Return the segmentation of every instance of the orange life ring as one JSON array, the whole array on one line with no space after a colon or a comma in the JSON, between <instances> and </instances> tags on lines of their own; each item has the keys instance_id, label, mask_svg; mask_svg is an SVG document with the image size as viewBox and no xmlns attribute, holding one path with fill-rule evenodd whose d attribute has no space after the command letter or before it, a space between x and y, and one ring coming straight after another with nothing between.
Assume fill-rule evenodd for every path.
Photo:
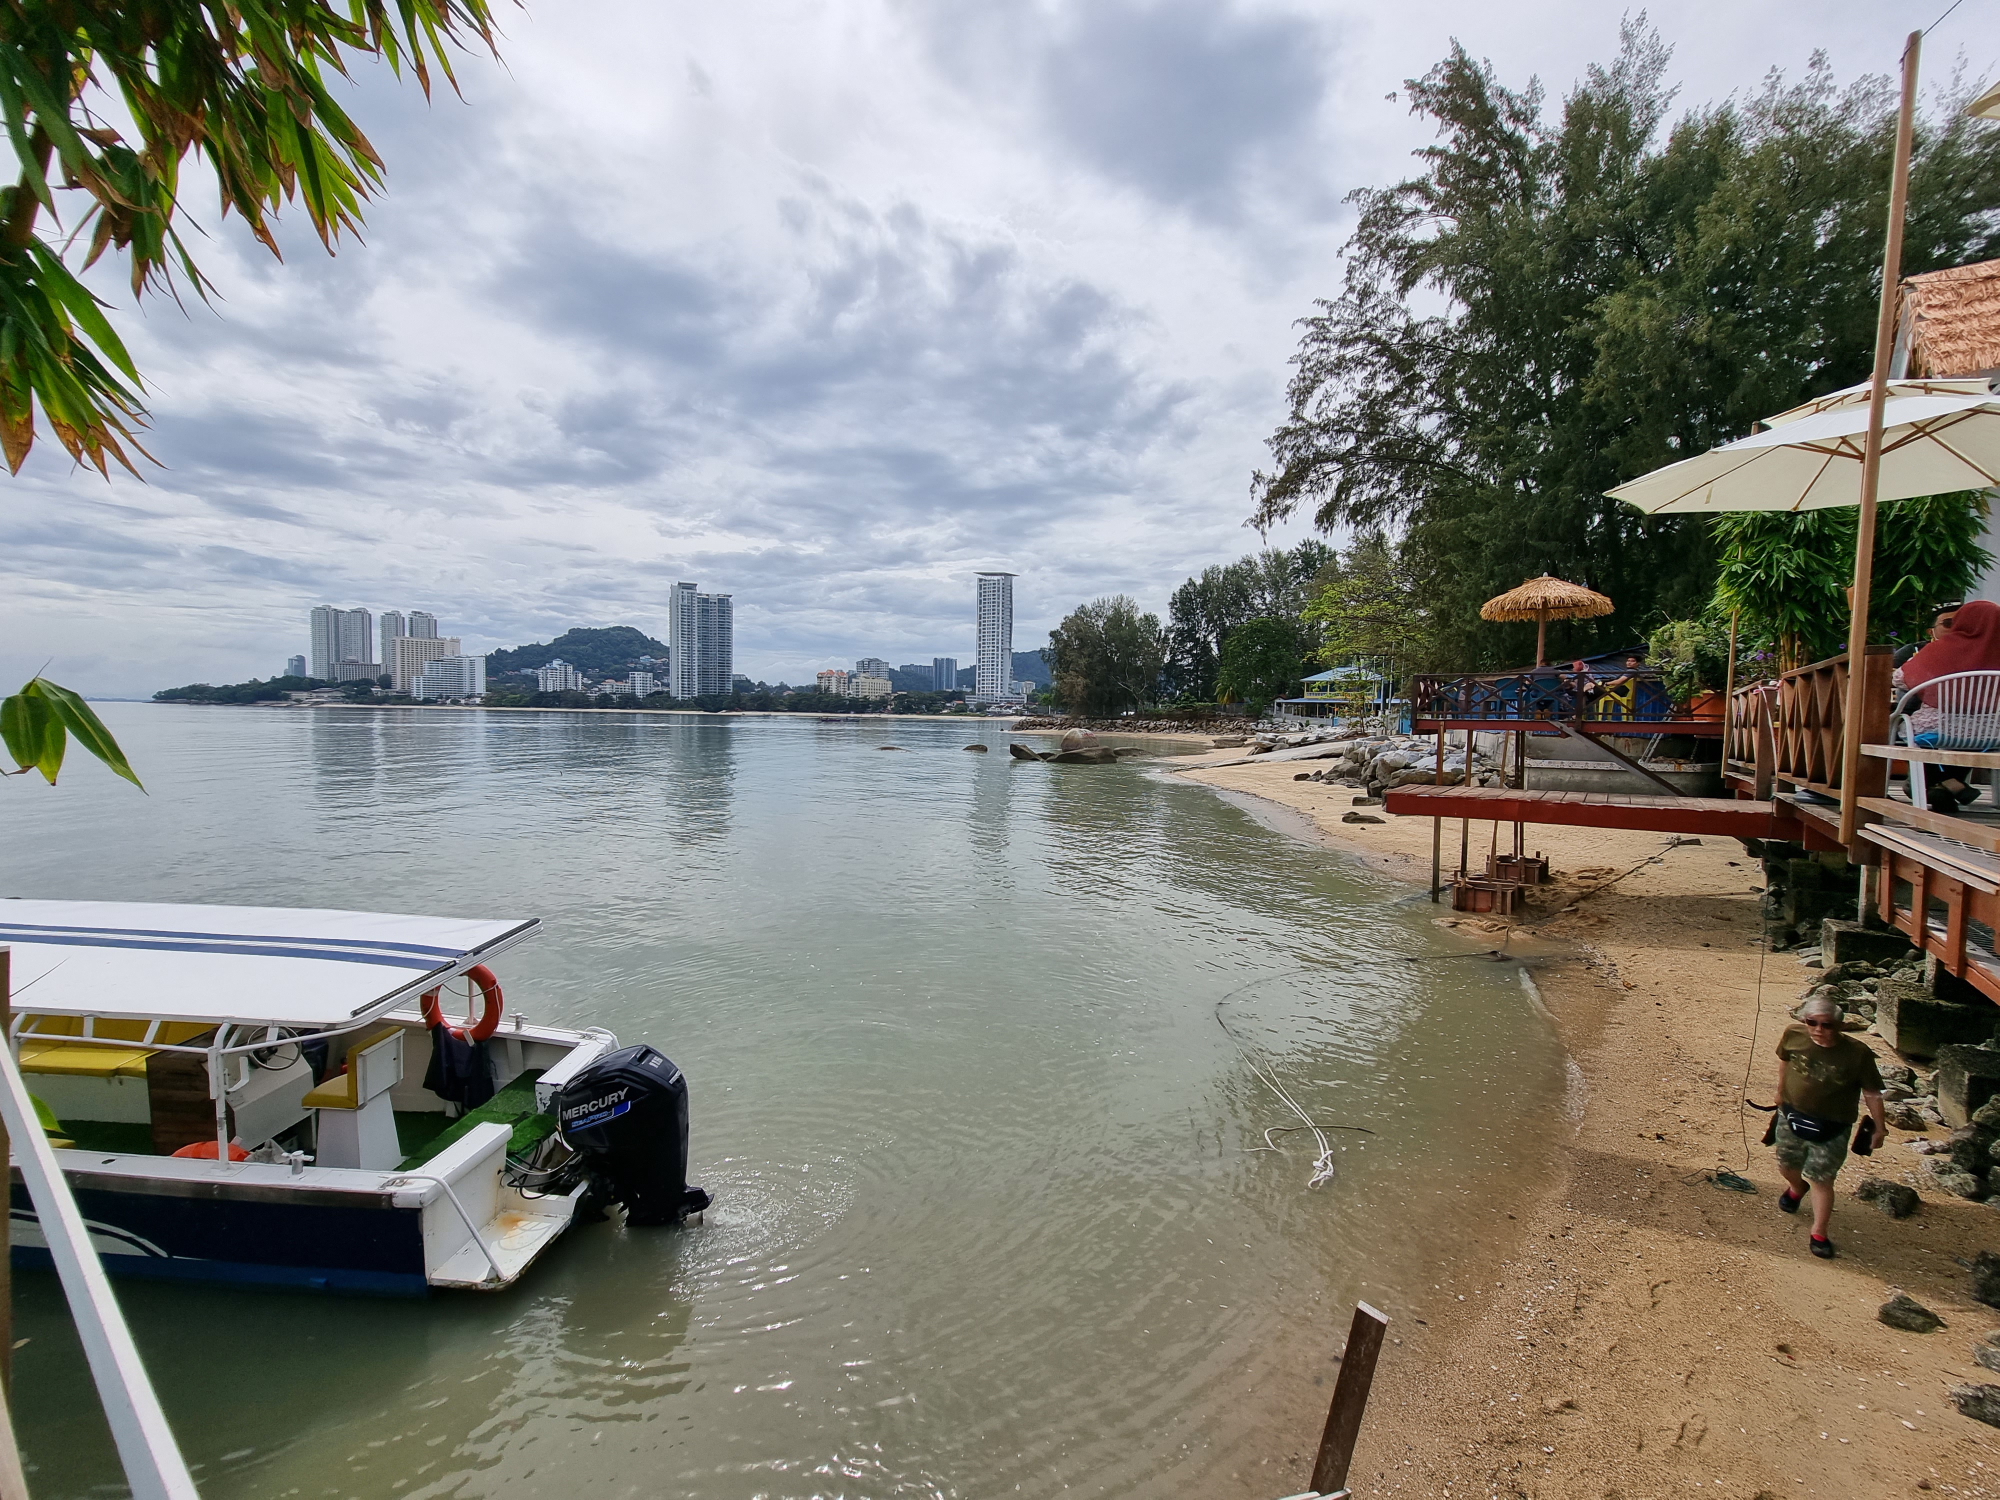
<instances>
[{"instance_id":1,"label":"orange life ring","mask_svg":"<svg viewBox=\"0 0 2000 1500\"><path fill-rule=\"evenodd\" d=\"M485 1041L498 1030L503 1011L503 999L501 987L494 973L485 965L475 965L464 973L478 990L481 998L481 1012L477 1021L466 1027L450 1026L451 1033L461 1041ZM422 1020L427 1028L444 1024L440 1002L441 987L425 993L421 1001Z\"/></svg>"}]
</instances>

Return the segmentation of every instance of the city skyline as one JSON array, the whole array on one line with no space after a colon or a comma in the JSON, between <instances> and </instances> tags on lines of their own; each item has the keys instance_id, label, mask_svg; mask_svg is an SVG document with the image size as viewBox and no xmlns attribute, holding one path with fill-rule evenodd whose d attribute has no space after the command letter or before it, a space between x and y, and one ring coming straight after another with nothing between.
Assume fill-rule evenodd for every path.
<instances>
[{"instance_id":1,"label":"city skyline","mask_svg":"<svg viewBox=\"0 0 2000 1500\"><path fill-rule=\"evenodd\" d=\"M1433 132L1396 94L1461 43L1516 89L1538 76L1557 95L1616 53L1619 10L1556 0L1523 17L1457 0L1394 15L1361 5L1032 7L977 17L978 67L925 9L863 1L850 22L795 37L773 14L611 1L605 17L639 41L611 56L550 14L513 13L500 64L469 58L456 93L422 108L381 69L356 76L351 95L394 184L336 259L321 253L303 213L279 216L282 268L231 217L200 216L216 301L187 312L160 298L138 315L111 256L87 273L148 375L147 446L167 467L103 479L41 443L13 485L0 642L21 678L41 668L91 693L142 695L160 682L268 675L273 637L294 632L298 596L429 600L474 651L546 639L571 624L659 620L661 575L725 577L739 596L739 660L754 677L795 679L866 648L901 662L942 649L969 657L961 595L972 568L1009 567L1038 580L1015 625L1032 644L1079 602L1123 591L1159 615L1180 579L1236 549L1265 439L1282 419L1299 318L1339 289L1351 189L1400 181ZM1682 109L1756 94L1773 66L1795 82L1824 47L1839 86L1891 67L1916 16L1863 0L1827 0L1806 29L1776 0L1685 0L1658 12ZM2000 42L1991 8L1961 7L1940 35L1978 73ZM468 223L487 252L459 265ZM601 111L623 122L606 150Z\"/></svg>"},{"instance_id":2,"label":"city skyline","mask_svg":"<svg viewBox=\"0 0 2000 1500\"><path fill-rule=\"evenodd\" d=\"M391 692L414 693L432 661L478 662L482 682L489 652L468 651L461 636L441 637L436 612L319 605L309 611L310 654L287 657L283 675L312 676L335 682L384 677ZM604 678L632 688L635 697L658 691L682 698L724 694L755 682L808 685L829 675L820 668L793 679L781 673L757 678L734 670L733 595L702 593L696 584L682 580L669 590L666 659L627 668L623 678ZM852 672L841 671L843 683L868 679L870 692L884 691L894 677L921 679L916 691L960 691L958 657L938 656L897 667L882 655L855 658ZM975 614L991 589L1004 584L1004 601L994 619L1002 633L991 638L1011 646L1011 573L987 572L975 575ZM591 684L593 676L559 660L552 663L563 686L542 691L572 690ZM1004 681L1003 697L1022 685L1011 680L1011 648L988 664ZM449 687L454 696L462 693L471 669L454 665Z\"/></svg>"}]
</instances>

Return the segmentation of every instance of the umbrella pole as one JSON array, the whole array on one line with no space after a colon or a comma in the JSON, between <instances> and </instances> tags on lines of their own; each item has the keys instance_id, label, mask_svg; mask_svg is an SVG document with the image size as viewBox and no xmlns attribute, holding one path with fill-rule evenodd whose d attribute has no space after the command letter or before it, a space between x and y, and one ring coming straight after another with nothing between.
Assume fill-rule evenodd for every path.
<instances>
[{"instance_id":1,"label":"umbrella pole","mask_svg":"<svg viewBox=\"0 0 2000 1500\"><path fill-rule=\"evenodd\" d=\"M1548 621L1547 611L1538 611L1537 615L1538 623L1537 668L1546 664L1546 629Z\"/></svg>"},{"instance_id":2,"label":"umbrella pole","mask_svg":"<svg viewBox=\"0 0 2000 1500\"><path fill-rule=\"evenodd\" d=\"M1911 32L1906 45L1885 246L1869 420L1863 462L1847 664L1848 675L1843 732L1839 838L1843 845L1853 846L1857 819L1856 794L1859 777L1867 676L1866 654L1886 388L1894 341L1905 211L1908 188L1921 32Z\"/></svg>"}]
</instances>

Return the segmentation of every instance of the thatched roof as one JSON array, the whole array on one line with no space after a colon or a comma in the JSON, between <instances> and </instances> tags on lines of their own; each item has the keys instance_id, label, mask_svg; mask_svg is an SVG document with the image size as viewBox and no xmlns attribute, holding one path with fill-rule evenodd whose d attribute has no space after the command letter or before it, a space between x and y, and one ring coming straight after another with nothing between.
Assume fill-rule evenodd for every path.
<instances>
[{"instance_id":1,"label":"thatched roof","mask_svg":"<svg viewBox=\"0 0 2000 1500\"><path fill-rule=\"evenodd\" d=\"M1908 347L1907 375L1917 378L1972 376L2000 370L2000 259L1906 277L1902 284L1898 340Z\"/></svg>"},{"instance_id":2,"label":"thatched roof","mask_svg":"<svg viewBox=\"0 0 2000 1500\"><path fill-rule=\"evenodd\" d=\"M1615 606L1612 600L1587 588L1545 574L1484 603L1481 610L1482 619L1499 621L1588 618L1613 613Z\"/></svg>"}]
</instances>

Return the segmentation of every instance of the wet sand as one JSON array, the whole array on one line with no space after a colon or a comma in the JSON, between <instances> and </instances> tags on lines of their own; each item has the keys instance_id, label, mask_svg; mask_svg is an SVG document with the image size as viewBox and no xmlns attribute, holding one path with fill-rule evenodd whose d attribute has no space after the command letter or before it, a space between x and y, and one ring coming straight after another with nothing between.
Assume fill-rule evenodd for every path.
<instances>
[{"instance_id":1,"label":"wet sand","mask_svg":"<svg viewBox=\"0 0 2000 1500\"><path fill-rule=\"evenodd\" d=\"M1628 1500L1698 1491L1720 1497L2000 1495L2000 1433L1957 1413L1949 1386L2000 1380L1972 1362L1972 1346L2000 1324L2000 1312L1971 1301L1962 1261L2000 1242L2000 1210L1942 1196L1919 1174L1908 1131L1842 1172L1831 1232L1840 1257L1820 1262L1807 1253L1807 1220L1777 1211L1781 1180L1760 1138L1767 1117L1740 1107L1744 1093L1769 1101L1778 1035L1810 973L1791 955L1762 952L1758 863L1731 839L1668 847L1670 835L1529 826L1528 848L1546 852L1560 877L1512 921L1439 913L1458 935L1523 956L1574 1064L1568 1116L1546 1122L1556 1149L1514 1200L1488 1204L1484 1231L1438 1247L1427 1300L1386 1310L1394 1319L1349 1484L1356 1495L1449 1495ZM1382 824L1342 824L1356 791L1296 780L1298 763L1173 771L1305 814L1326 841L1397 877L1428 884L1432 822L1368 809ZM1870 1174L1912 1184L1925 1200L1913 1217L1895 1222L1851 1195ZM1282 1472L1292 1490L1305 1489L1326 1388L1300 1391L1295 1421L1310 1434ZM1898 1289L1944 1318L1947 1329L1923 1336L1884 1327L1874 1313ZM1754 1196L1721 1189L1707 1179L1723 1166L1750 1178ZM1481 867L1494 825L1470 824L1473 865ZM1460 825L1446 823L1445 870L1456 867Z\"/></svg>"}]
</instances>

